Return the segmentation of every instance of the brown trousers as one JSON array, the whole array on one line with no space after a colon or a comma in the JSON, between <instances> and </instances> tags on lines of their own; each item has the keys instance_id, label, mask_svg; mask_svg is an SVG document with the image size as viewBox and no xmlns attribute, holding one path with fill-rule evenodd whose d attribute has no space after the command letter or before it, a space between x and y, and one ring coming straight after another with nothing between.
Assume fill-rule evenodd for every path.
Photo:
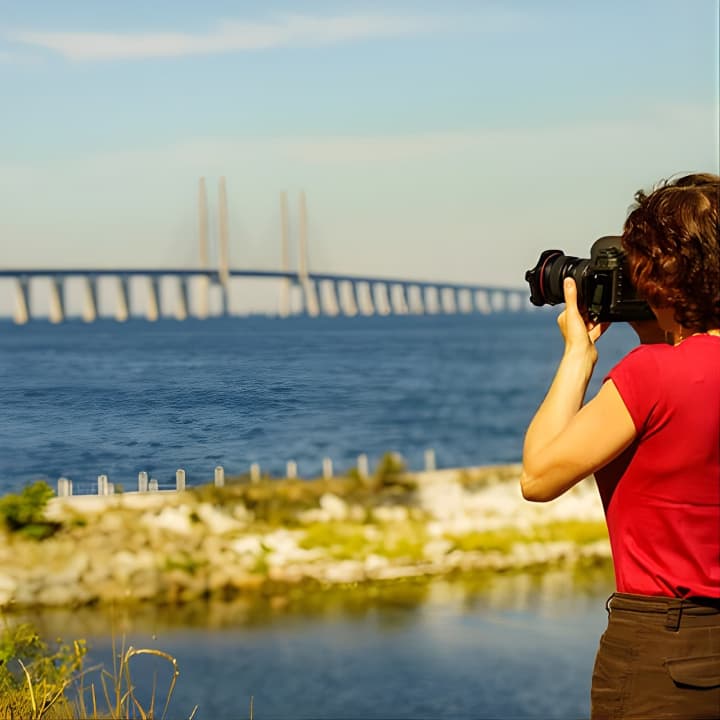
<instances>
[{"instance_id":1,"label":"brown trousers","mask_svg":"<svg viewBox=\"0 0 720 720\"><path fill-rule=\"evenodd\" d=\"M686 600L615 593L608 601L608 628L601 638L593 672L591 695L591 720L661 720L667 718L690 720L720 720L720 599L700 599Z\"/></svg>"}]
</instances>

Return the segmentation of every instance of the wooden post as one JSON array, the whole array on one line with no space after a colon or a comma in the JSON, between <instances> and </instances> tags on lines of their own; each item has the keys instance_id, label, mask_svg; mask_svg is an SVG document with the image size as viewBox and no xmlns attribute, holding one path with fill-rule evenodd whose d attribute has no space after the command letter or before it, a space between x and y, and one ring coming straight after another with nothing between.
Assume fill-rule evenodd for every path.
<instances>
[{"instance_id":1,"label":"wooden post","mask_svg":"<svg viewBox=\"0 0 720 720\"><path fill-rule=\"evenodd\" d=\"M250 479L252 483L256 483L260 482L261 476L261 471L259 463L252 463L250 467Z\"/></svg>"},{"instance_id":2,"label":"wooden post","mask_svg":"<svg viewBox=\"0 0 720 720\"><path fill-rule=\"evenodd\" d=\"M297 464L294 460L289 460L286 465L286 477L289 479L293 479L297 477Z\"/></svg>"},{"instance_id":3,"label":"wooden post","mask_svg":"<svg viewBox=\"0 0 720 720\"><path fill-rule=\"evenodd\" d=\"M179 492L184 491L186 486L186 474L184 469L178 469L176 472L176 490Z\"/></svg>"},{"instance_id":4,"label":"wooden post","mask_svg":"<svg viewBox=\"0 0 720 720\"><path fill-rule=\"evenodd\" d=\"M144 471L138 472L138 492L142 493L148 491L148 473Z\"/></svg>"},{"instance_id":5,"label":"wooden post","mask_svg":"<svg viewBox=\"0 0 720 720\"><path fill-rule=\"evenodd\" d=\"M148 486L148 491L151 492L158 492L159 490L159 484L157 479L153 478L152 477L149 481Z\"/></svg>"},{"instance_id":6,"label":"wooden post","mask_svg":"<svg viewBox=\"0 0 720 720\"><path fill-rule=\"evenodd\" d=\"M366 454L360 454L357 459L357 467L358 473L361 478L367 478L369 475L368 459Z\"/></svg>"},{"instance_id":7,"label":"wooden post","mask_svg":"<svg viewBox=\"0 0 720 720\"><path fill-rule=\"evenodd\" d=\"M224 468L221 466L216 466L214 472L214 483L215 487L223 487L225 484L225 477Z\"/></svg>"}]
</instances>

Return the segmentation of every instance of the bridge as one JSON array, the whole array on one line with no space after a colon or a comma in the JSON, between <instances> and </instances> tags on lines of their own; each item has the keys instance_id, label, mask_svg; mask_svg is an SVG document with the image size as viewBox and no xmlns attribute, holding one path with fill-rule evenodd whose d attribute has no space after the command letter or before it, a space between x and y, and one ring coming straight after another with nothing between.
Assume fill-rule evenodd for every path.
<instances>
[{"instance_id":1,"label":"bridge","mask_svg":"<svg viewBox=\"0 0 720 720\"><path fill-rule=\"evenodd\" d=\"M309 271L306 195L301 191L299 199L298 266L291 270L287 192L280 195L281 229L281 270L231 268L230 263L226 178L220 178L218 188L218 247L216 267L211 267L209 258L207 189L205 179L200 178L198 192L199 265L194 268L0 268L0 278L15 285L15 322L21 324L43 315L31 300L31 288L39 283L44 285L48 292L47 316L52 323L60 323L68 318L66 303L68 281L81 282L83 287L82 319L89 323L100 317L98 297L101 284L114 286L114 306L112 316L122 322L137 314L153 322L163 316L171 316L181 320L191 317L206 318L210 316L210 294L220 292L220 315L229 315L228 291L233 278L273 280L278 287L277 314L282 317L300 314L316 317L320 315L335 316L488 312L529 309L526 291L507 287ZM145 305L137 312L140 304L134 296L143 296Z\"/></svg>"}]
</instances>

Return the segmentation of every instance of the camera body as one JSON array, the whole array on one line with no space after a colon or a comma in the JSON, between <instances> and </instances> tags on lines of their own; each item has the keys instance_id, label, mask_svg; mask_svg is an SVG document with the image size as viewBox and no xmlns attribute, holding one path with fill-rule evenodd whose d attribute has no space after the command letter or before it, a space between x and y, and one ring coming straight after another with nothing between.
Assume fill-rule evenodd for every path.
<instances>
[{"instance_id":1,"label":"camera body","mask_svg":"<svg viewBox=\"0 0 720 720\"><path fill-rule=\"evenodd\" d=\"M628 275L620 236L603 236L592 245L589 259L567 256L560 250L547 250L542 253L535 267L527 271L525 277L531 290L530 301L536 306L561 304L564 300L563 282L566 277L574 278L578 291L578 306L592 322L632 321L654 319L654 314L646 302L638 297Z\"/></svg>"}]
</instances>

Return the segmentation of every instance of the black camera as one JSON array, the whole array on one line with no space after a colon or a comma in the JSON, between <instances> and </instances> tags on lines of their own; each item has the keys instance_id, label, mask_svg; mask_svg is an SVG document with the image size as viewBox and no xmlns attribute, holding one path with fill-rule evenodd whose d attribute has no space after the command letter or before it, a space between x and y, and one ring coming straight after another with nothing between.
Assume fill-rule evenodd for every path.
<instances>
[{"instance_id":1,"label":"black camera","mask_svg":"<svg viewBox=\"0 0 720 720\"><path fill-rule=\"evenodd\" d=\"M625 255L619 236L606 236L599 239L591 246L590 259L567 256L560 250L547 250L542 253L535 267L527 271L525 277L531 290L530 300L535 306L554 305L564 302L563 282L566 277L574 279L578 292L578 306L592 322L630 321L651 319L655 317L648 304L637 296L636 291L629 278L625 262Z\"/></svg>"}]
</instances>

